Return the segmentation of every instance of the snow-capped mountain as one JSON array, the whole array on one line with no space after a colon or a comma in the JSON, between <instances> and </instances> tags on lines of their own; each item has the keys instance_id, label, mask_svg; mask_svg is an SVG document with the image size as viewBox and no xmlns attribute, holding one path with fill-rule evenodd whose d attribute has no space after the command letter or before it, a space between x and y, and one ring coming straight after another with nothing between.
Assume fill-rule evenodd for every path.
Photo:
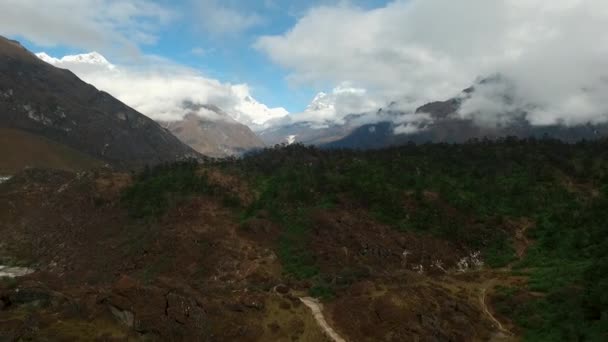
<instances>
[{"instance_id":1,"label":"snow-capped mountain","mask_svg":"<svg viewBox=\"0 0 608 342\"><path fill-rule=\"evenodd\" d=\"M287 116L290 113L282 107L275 108L271 108L259 102L251 96L248 87L241 85L231 86L235 94L240 100L236 106L235 105L236 113L234 119L249 126L253 131L259 131L266 128L270 125L272 120L280 119Z\"/></svg>"},{"instance_id":2,"label":"snow-capped mountain","mask_svg":"<svg viewBox=\"0 0 608 342\"><path fill-rule=\"evenodd\" d=\"M343 138L359 125L366 123L369 116L374 116L381 103L370 97L365 89L355 88L345 83L327 92L321 92L317 93L303 112L287 116L283 119L277 120L271 120L264 130L258 131L258 135L269 145L284 143L291 144L297 142L307 144L320 144ZM372 121L379 121L372 117Z\"/></svg>"},{"instance_id":3,"label":"snow-capped mountain","mask_svg":"<svg viewBox=\"0 0 608 342\"><path fill-rule=\"evenodd\" d=\"M35 54L38 58L50 64L55 64L60 62L60 60L56 58L50 56L44 52L40 52Z\"/></svg>"},{"instance_id":4,"label":"snow-capped mountain","mask_svg":"<svg viewBox=\"0 0 608 342\"><path fill-rule=\"evenodd\" d=\"M11 136L8 145L19 146L24 145L33 146L31 150L9 167L19 169L30 164L36 154L44 156L42 164L69 168L103 162L112 165L141 165L172 161L184 157L197 155L197 153L150 119L110 95L91 86L77 77L74 73L59 69L40 60L44 58L57 63L47 55L34 56L19 43L0 36L0 126L3 130L3 135ZM104 62L93 54L82 60ZM52 160L61 160L57 164Z\"/></svg>"},{"instance_id":5,"label":"snow-capped mountain","mask_svg":"<svg viewBox=\"0 0 608 342\"><path fill-rule=\"evenodd\" d=\"M310 103L305 110L309 112L316 111L320 111L335 110L335 98L333 98L328 94L324 92L319 92L313 99Z\"/></svg>"},{"instance_id":6,"label":"snow-capped mountain","mask_svg":"<svg viewBox=\"0 0 608 342\"><path fill-rule=\"evenodd\" d=\"M58 67L69 68L70 64L80 64L91 65L105 68L113 71L116 67L107 60L104 56L97 52L93 52L89 53L74 55L69 55L65 56L60 59L53 57L44 52L41 52L36 54L37 57L46 62L53 65Z\"/></svg>"},{"instance_id":7,"label":"snow-capped mountain","mask_svg":"<svg viewBox=\"0 0 608 342\"><path fill-rule=\"evenodd\" d=\"M110 93L151 118L160 121L178 121L189 113L183 109L182 103L190 101L219 107L233 119L257 131L267 128L271 121L285 117L289 114L283 107L271 108L253 98L249 87L245 84L223 84L216 80L206 78L192 71L176 67L170 64L156 66L158 61L154 60L153 66L141 66L133 67L126 65L115 66L99 53L95 52L56 58L42 52L35 55L42 60L57 67L70 70L84 80L101 89ZM145 92L140 91L145 88Z\"/></svg>"}]
</instances>

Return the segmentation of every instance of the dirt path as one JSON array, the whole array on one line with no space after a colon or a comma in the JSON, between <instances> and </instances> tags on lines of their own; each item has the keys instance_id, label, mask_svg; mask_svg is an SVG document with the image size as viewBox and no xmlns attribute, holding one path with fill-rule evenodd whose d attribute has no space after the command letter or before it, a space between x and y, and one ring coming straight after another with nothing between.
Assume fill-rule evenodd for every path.
<instances>
[{"instance_id":1,"label":"dirt path","mask_svg":"<svg viewBox=\"0 0 608 342\"><path fill-rule=\"evenodd\" d=\"M492 339L492 341L511 341L516 340L515 335L498 320L493 314L486 302L487 292L492 290L497 284L499 278L493 278L485 281L480 288L479 303L483 311L497 329L497 334ZM506 274L510 273L514 264L518 261L522 260L532 242L527 237L527 232L533 225L533 223L529 221L524 221L515 232L515 237L514 246L517 257L517 260L496 271L502 274Z\"/></svg>"},{"instance_id":2,"label":"dirt path","mask_svg":"<svg viewBox=\"0 0 608 342\"><path fill-rule=\"evenodd\" d=\"M317 300L313 298L309 297L300 297L300 301L308 307L312 312L314 317L318 324L322 329L333 341L338 342L346 342L346 340L341 337L327 322L323 314L322 309L322 304Z\"/></svg>"},{"instance_id":3,"label":"dirt path","mask_svg":"<svg viewBox=\"0 0 608 342\"><path fill-rule=\"evenodd\" d=\"M479 301L483 311L497 329L497 333L493 339L494 340L504 340L509 338L513 338L514 334L508 329L494 316L486 302L487 289L494 287L493 279L482 286L479 297Z\"/></svg>"}]
</instances>

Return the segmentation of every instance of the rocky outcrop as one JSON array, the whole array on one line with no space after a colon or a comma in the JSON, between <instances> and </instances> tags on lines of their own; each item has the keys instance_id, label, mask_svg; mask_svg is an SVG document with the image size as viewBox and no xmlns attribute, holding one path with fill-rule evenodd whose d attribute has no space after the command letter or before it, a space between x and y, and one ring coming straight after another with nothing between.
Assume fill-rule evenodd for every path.
<instances>
[{"instance_id":1,"label":"rocky outcrop","mask_svg":"<svg viewBox=\"0 0 608 342\"><path fill-rule=\"evenodd\" d=\"M123 276L115 285L107 296L100 301L106 305L117 321L143 335L156 337L165 340L201 340L205 331L205 313L199 302L179 288L171 289L148 286L139 283L130 277Z\"/></svg>"}]
</instances>

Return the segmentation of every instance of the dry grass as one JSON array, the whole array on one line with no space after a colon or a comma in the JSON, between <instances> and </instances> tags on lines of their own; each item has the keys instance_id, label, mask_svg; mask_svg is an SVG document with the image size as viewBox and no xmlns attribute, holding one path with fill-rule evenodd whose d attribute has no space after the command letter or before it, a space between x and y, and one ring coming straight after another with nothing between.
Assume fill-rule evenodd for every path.
<instances>
[{"instance_id":1,"label":"dry grass","mask_svg":"<svg viewBox=\"0 0 608 342\"><path fill-rule=\"evenodd\" d=\"M47 168L66 170L78 170L94 168L102 165L102 163L84 154L64 145L55 142L40 136L16 129L4 128L0 128L0 175L10 175L26 167Z\"/></svg>"}]
</instances>

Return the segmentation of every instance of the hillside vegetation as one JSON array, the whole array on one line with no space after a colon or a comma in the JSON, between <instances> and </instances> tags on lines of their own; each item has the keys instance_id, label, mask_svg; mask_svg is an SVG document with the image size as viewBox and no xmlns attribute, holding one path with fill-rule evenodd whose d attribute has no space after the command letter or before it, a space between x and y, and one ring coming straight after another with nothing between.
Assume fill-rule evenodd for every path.
<instances>
[{"instance_id":1,"label":"hillside vegetation","mask_svg":"<svg viewBox=\"0 0 608 342\"><path fill-rule=\"evenodd\" d=\"M107 334L141 340L322 341L328 330L316 319L322 314L324 324L346 341L397 341L420 340L482 341L510 338L532 341L608 341L608 141L567 144L548 139L536 140L503 139L496 141L479 140L457 145L443 144L410 145L373 151L325 150L299 145L279 146L240 158L204 161L186 160L129 173L102 169L85 172L27 169L0 185L0 200L5 210L0 212L0 266L30 267L34 272L23 277L0 281L0 340L103 340ZM305 303L317 303L312 296L323 303L314 314Z\"/></svg>"},{"instance_id":2,"label":"hillside vegetation","mask_svg":"<svg viewBox=\"0 0 608 342\"><path fill-rule=\"evenodd\" d=\"M476 141L461 145L433 144L363 152L335 150L327 151L296 145L267 150L242 159L216 162L213 166L248 181L257 195L252 203L246 204L228 200L240 215L243 225L259 216L268 217L281 227L276 250L286 274L297 279L313 280L311 294L330 299L344 282L335 282L336 277L351 277L347 282L366 276L364 271L352 271L348 275L324 272L317 257L310 248L314 211L347 206L353 210L368 211L373 219L400 232L413 232L449 241L467 250L480 251L483 259L489 266L497 269L510 265L509 272L527 276L527 285L520 287L500 286L495 295L497 312L514 321L527 340L604 340L608 331L608 162L608 142L587 142L571 145L549 140L527 140L505 139L497 142ZM160 215L177 194L210 193L204 174L198 174L193 164L183 163L147 171L126 194L125 201L136 215ZM524 256L518 259L514 242L514 232L508 222L522 218L533 223L526 233L531 244Z\"/></svg>"}]
</instances>

